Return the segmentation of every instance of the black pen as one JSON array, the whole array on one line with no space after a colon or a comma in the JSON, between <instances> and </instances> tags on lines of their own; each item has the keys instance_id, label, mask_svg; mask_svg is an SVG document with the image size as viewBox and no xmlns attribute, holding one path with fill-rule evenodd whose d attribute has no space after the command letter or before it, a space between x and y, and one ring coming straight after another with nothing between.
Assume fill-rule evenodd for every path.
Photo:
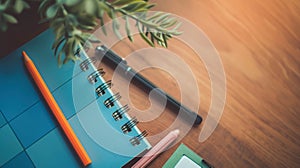
<instances>
[{"instance_id":1,"label":"black pen","mask_svg":"<svg viewBox=\"0 0 300 168\"><path fill-rule=\"evenodd\" d=\"M202 118L194 112L189 109L174 99L174 98L167 94L155 85L140 74L138 73L129 66L127 64L126 60L123 59L103 45L101 46L96 47L96 55L102 57L104 61L109 61L109 63L113 64L113 66L120 68L125 72L124 74L142 84L146 89L150 91L154 89L158 94L159 95L163 97L166 97L168 102L177 110L176 112L181 109L183 111L183 115L182 116L188 121L194 121L193 124L194 126L198 125L202 122Z\"/></svg>"}]
</instances>

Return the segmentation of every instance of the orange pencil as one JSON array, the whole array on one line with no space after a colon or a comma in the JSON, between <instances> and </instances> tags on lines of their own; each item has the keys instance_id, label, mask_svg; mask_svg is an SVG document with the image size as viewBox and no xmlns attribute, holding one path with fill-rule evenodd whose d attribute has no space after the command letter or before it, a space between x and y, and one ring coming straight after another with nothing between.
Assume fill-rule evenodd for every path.
<instances>
[{"instance_id":1,"label":"orange pencil","mask_svg":"<svg viewBox=\"0 0 300 168\"><path fill-rule=\"evenodd\" d=\"M55 100L48 88L37 69L32 61L28 56L24 50L22 53L24 57L25 64L27 68L34 80L46 101L54 115L65 134L71 143L76 152L80 158L84 166L86 166L91 163L91 160L80 142L69 124L61 110Z\"/></svg>"}]
</instances>

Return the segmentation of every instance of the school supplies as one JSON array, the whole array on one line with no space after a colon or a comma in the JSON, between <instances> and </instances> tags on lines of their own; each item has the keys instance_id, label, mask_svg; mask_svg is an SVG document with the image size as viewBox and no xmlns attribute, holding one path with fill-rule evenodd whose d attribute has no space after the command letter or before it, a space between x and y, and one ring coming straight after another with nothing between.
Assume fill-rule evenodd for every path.
<instances>
[{"instance_id":1,"label":"school supplies","mask_svg":"<svg viewBox=\"0 0 300 168\"><path fill-rule=\"evenodd\" d=\"M72 129L65 117L60 108L56 102L48 88L37 69L32 61L28 56L24 50L22 54L24 57L24 61L27 68L34 80L42 94L47 103L54 115L65 134L71 143L76 152L80 158L84 166L86 166L91 163L91 160L83 147Z\"/></svg>"},{"instance_id":2,"label":"school supplies","mask_svg":"<svg viewBox=\"0 0 300 168\"><path fill-rule=\"evenodd\" d=\"M202 121L202 117L188 108L183 105L174 98L158 87L142 75L134 70L133 68L128 65L127 66L127 61L119 56L111 50L109 50L106 46L102 45L103 46L97 46L96 49L96 55L99 57L103 57L104 60L108 60L114 66L119 68L123 71L125 76L129 79L135 80L140 84L142 85L145 90L157 92L155 93L161 97L166 97L168 103L176 109L171 111L178 113L178 110L181 110L183 112L182 115L183 118L188 121L193 121L193 125L196 126L200 125Z\"/></svg>"},{"instance_id":3,"label":"school supplies","mask_svg":"<svg viewBox=\"0 0 300 168\"><path fill-rule=\"evenodd\" d=\"M74 52L81 60L74 62L69 62L61 67L58 66L57 61L51 46L55 37L51 29L49 29L22 46L18 49L0 60L0 155L0 167L70 167L82 167L82 164L54 117L52 113L35 84L27 70L23 61L22 55L22 51L25 50L34 63L48 87L50 91L76 135L92 161L88 167L121 167L134 158L144 152L148 150L151 146L145 138L148 132L139 130L136 125L139 121L134 117L131 118L126 112L130 109L125 105L121 105L118 101L122 95L110 91L111 81L105 81L102 77L104 71L95 67L87 56L84 51Z\"/></svg>"}]
</instances>

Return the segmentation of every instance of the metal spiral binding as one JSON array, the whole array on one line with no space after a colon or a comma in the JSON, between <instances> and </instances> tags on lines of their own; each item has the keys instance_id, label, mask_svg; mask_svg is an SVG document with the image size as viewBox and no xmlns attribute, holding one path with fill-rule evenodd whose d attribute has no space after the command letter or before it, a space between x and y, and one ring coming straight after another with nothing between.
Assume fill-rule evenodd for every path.
<instances>
[{"instance_id":1,"label":"metal spiral binding","mask_svg":"<svg viewBox=\"0 0 300 168\"><path fill-rule=\"evenodd\" d=\"M119 100L121 98L120 93L116 93L116 94L110 97L104 101L104 105L108 108L109 108L113 107L115 102Z\"/></svg>"},{"instance_id":2,"label":"metal spiral binding","mask_svg":"<svg viewBox=\"0 0 300 168\"><path fill-rule=\"evenodd\" d=\"M95 89L95 93L96 92L98 96L101 96L105 94L105 90L109 88L111 88L112 84L111 80L108 80L110 81L105 81L107 82L103 83Z\"/></svg>"},{"instance_id":3,"label":"metal spiral binding","mask_svg":"<svg viewBox=\"0 0 300 168\"><path fill-rule=\"evenodd\" d=\"M136 117L134 117L121 126L121 129L124 134L126 134L132 131L133 127L139 123L139 122ZM112 81L110 80L99 85L95 90L96 93L99 97L105 94L108 89L112 87ZM113 117L115 121L121 120L124 116L124 114L128 112L130 109L128 105L119 108L115 111L112 114L112 118ZM109 108L113 107L118 101L121 97L120 93L116 93L108 98L103 102L106 107ZM99 77L104 75L106 73L101 69L96 70L98 71L93 72L87 77L88 81L92 84L95 84L99 79ZM144 138L148 135L147 131L142 132L136 136L132 137L129 141L133 146L136 146L140 144L143 139ZM80 67L82 71L86 71L89 69L89 65L95 63L93 62L97 61L98 57L91 57L84 60L81 64L80 62ZM98 46L97 49L98 54L105 54L105 51L107 51L107 47L106 49L105 46ZM80 55L80 49L77 49L75 55L81 56Z\"/></svg>"},{"instance_id":4,"label":"metal spiral binding","mask_svg":"<svg viewBox=\"0 0 300 168\"><path fill-rule=\"evenodd\" d=\"M143 131L142 133L134 137L129 140L132 145L135 146L139 145L142 139L146 137L148 135L147 131Z\"/></svg>"},{"instance_id":5,"label":"metal spiral binding","mask_svg":"<svg viewBox=\"0 0 300 168\"><path fill-rule=\"evenodd\" d=\"M123 114L129 111L130 109L128 105L126 105L122 107L115 111L112 115L112 116L115 120L116 121L117 121L123 118Z\"/></svg>"},{"instance_id":6,"label":"metal spiral binding","mask_svg":"<svg viewBox=\"0 0 300 168\"><path fill-rule=\"evenodd\" d=\"M94 63L97 59L96 57L90 57L92 58L88 58L81 63L80 62L80 67L82 71L87 71L89 67L89 63L90 64Z\"/></svg>"},{"instance_id":7,"label":"metal spiral binding","mask_svg":"<svg viewBox=\"0 0 300 168\"><path fill-rule=\"evenodd\" d=\"M101 69L103 68L99 69L96 71L95 71L88 76L88 81L92 84L96 83L97 81L97 77L103 76L105 73L103 69Z\"/></svg>"},{"instance_id":8,"label":"metal spiral binding","mask_svg":"<svg viewBox=\"0 0 300 168\"><path fill-rule=\"evenodd\" d=\"M139 121L138 121L136 117L134 117L122 126L121 125L121 130L122 130L124 134L125 132L125 134L130 132L135 125L138 124Z\"/></svg>"}]
</instances>

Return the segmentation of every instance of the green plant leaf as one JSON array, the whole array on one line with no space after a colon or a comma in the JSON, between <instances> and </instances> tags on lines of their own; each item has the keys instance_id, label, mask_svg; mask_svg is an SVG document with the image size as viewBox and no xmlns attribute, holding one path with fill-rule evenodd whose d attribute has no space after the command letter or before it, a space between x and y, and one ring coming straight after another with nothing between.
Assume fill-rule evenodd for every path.
<instances>
[{"instance_id":1,"label":"green plant leaf","mask_svg":"<svg viewBox=\"0 0 300 168\"><path fill-rule=\"evenodd\" d=\"M133 39L131 35L129 21L127 16L125 16L125 27L128 39L132 42L133 42Z\"/></svg>"},{"instance_id":2,"label":"green plant leaf","mask_svg":"<svg viewBox=\"0 0 300 168\"><path fill-rule=\"evenodd\" d=\"M104 10L99 8L98 11L98 17L100 21L101 28L104 34L107 35L106 29L104 23L103 14L104 16Z\"/></svg>"},{"instance_id":3,"label":"green plant leaf","mask_svg":"<svg viewBox=\"0 0 300 168\"><path fill-rule=\"evenodd\" d=\"M134 12L139 13L143 13L148 11L148 9L143 7L143 8L136 9Z\"/></svg>"},{"instance_id":4,"label":"green plant leaf","mask_svg":"<svg viewBox=\"0 0 300 168\"><path fill-rule=\"evenodd\" d=\"M151 35L150 38L151 36L151 41L154 45L155 42L155 40L154 36Z\"/></svg>"},{"instance_id":5,"label":"green plant leaf","mask_svg":"<svg viewBox=\"0 0 300 168\"><path fill-rule=\"evenodd\" d=\"M0 12L2 12L6 10L7 9L10 2L10 0L8 0L3 4L0 4ZM0 2L2 3L2 1Z\"/></svg>"},{"instance_id":6,"label":"green plant leaf","mask_svg":"<svg viewBox=\"0 0 300 168\"><path fill-rule=\"evenodd\" d=\"M162 34L163 39L165 47L166 49L168 47L166 35L164 34Z\"/></svg>"},{"instance_id":7,"label":"green plant leaf","mask_svg":"<svg viewBox=\"0 0 300 168\"><path fill-rule=\"evenodd\" d=\"M40 12L42 16L42 12L43 14L46 8L50 3L50 0L42 0L39 6L38 10L39 14Z\"/></svg>"},{"instance_id":8,"label":"green plant leaf","mask_svg":"<svg viewBox=\"0 0 300 168\"><path fill-rule=\"evenodd\" d=\"M3 18L8 22L12 24L14 24L18 23L17 19L13 16L9 14L5 13L3 13Z\"/></svg>"},{"instance_id":9,"label":"green plant leaf","mask_svg":"<svg viewBox=\"0 0 300 168\"><path fill-rule=\"evenodd\" d=\"M168 17L169 17L170 14L168 13L166 13L157 18L157 19L153 22L158 23L162 21Z\"/></svg>"},{"instance_id":10,"label":"green plant leaf","mask_svg":"<svg viewBox=\"0 0 300 168\"><path fill-rule=\"evenodd\" d=\"M98 6L99 6L98 10L103 10L107 12L111 9L102 1L98 1Z\"/></svg>"},{"instance_id":11,"label":"green plant leaf","mask_svg":"<svg viewBox=\"0 0 300 168\"><path fill-rule=\"evenodd\" d=\"M154 3L150 4L149 4L145 7L148 9L150 9L154 7L155 6L157 5Z\"/></svg>"},{"instance_id":12,"label":"green plant leaf","mask_svg":"<svg viewBox=\"0 0 300 168\"><path fill-rule=\"evenodd\" d=\"M62 40L56 40L54 44L52 45L52 49L56 49L54 51L54 55L56 55L59 48L62 43L63 45L63 43L65 40L65 38L60 39Z\"/></svg>"},{"instance_id":13,"label":"green plant leaf","mask_svg":"<svg viewBox=\"0 0 300 168\"><path fill-rule=\"evenodd\" d=\"M117 28L118 30L120 27L120 25L118 19L117 20L116 15L114 11L112 10L111 9L111 13L110 13L112 21L113 27Z\"/></svg>"},{"instance_id":14,"label":"green plant leaf","mask_svg":"<svg viewBox=\"0 0 300 168\"><path fill-rule=\"evenodd\" d=\"M141 36L150 46L155 47L154 43L149 39L148 39L147 35L146 37L144 33L140 33Z\"/></svg>"},{"instance_id":15,"label":"green plant leaf","mask_svg":"<svg viewBox=\"0 0 300 168\"><path fill-rule=\"evenodd\" d=\"M172 36L171 34L166 34L166 38L168 39L173 37Z\"/></svg>"},{"instance_id":16,"label":"green plant leaf","mask_svg":"<svg viewBox=\"0 0 300 168\"><path fill-rule=\"evenodd\" d=\"M56 56L56 52L55 55L56 57L57 55L57 61L60 68L62 64L62 57L61 59L63 53L64 54L65 53L66 43L67 42L64 42L62 47L59 51L59 52Z\"/></svg>"},{"instance_id":17,"label":"green plant leaf","mask_svg":"<svg viewBox=\"0 0 300 168\"><path fill-rule=\"evenodd\" d=\"M59 40L61 37L65 37L66 33L66 30L63 24L61 25L56 27L52 27L54 28L54 31L56 35L55 36L55 40Z\"/></svg>"},{"instance_id":18,"label":"green plant leaf","mask_svg":"<svg viewBox=\"0 0 300 168\"><path fill-rule=\"evenodd\" d=\"M91 26L93 27L99 24L96 22L96 18L95 16L85 15L79 15L78 17L77 15L77 19L79 23L79 24L89 26Z\"/></svg>"},{"instance_id":19,"label":"green plant leaf","mask_svg":"<svg viewBox=\"0 0 300 168\"><path fill-rule=\"evenodd\" d=\"M155 19L160 16L163 15L163 12L157 12L155 13L150 17L147 18L146 21L150 21Z\"/></svg>"},{"instance_id":20,"label":"green plant leaf","mask_svg":"<svg viewBox=\"0 0 300 168\"><path fill-rule=\"evenodd\" d=\"M70 7L71 6L75 5L81 1L79 0L64 0L64 4L65 4Z\"/></svg>"},{"instance_id":21,"label":"green plant leaf","mask_svg":"<svg viewBox=\"0 0 300 168\"><path fill-rule=\"evenodd\" d=\"M143 1L135 1L130 3L129 3L121 7L123 10L130 12L136 12L136 10L141 9L147 5L147 3Z\"/></svg>"},{"instance_id":22,"label":"green plant leaf","mask_svg":"<svg viewBox=\"0 0 300 168\"><path fill-rule=\"evenodd\" d=\"M69 14L65 17L66 23L67 21L69 25L70 24L72 26L77 27L79 23L75 15L71 14Z\"/></svg>"},{"instance_id":23,"label":"green plant leaf","mask_svg":"<svg viewBox=\"0 0 300 168\"><path fill-rule=\"evenodd\" d=\"M63 50L65 54L65 57L63 61L63 65L64 64L70 59L67 57L70 57L72 52L73 55L72 48L72 39L70 38L68 39L67 40L65 44L64 49L65 50Z\"/></svg>"},{"instance_id":24,"label":"green plant leaf","mask_svg":"<svg viewBox=\"0 0 300 168\"><path fill-rule=\"evenodd\" d=\"M13 9L14 7L14 11L18 14L22 12L25 7L24 3L26 3L28 5L27 3L21 0L16 0Z\"/></svg>"},{"instance_id":25,"label":"green plant leaf","mask_svg":"<svg viewBox=\"0 0 300 168\"><path fill-rule=\"evenodd\" d=\"M84 0L83 3L83 8L86 10L84 11L90 15L94 16L95 15L97 11L97 7L98 3L96 0Z\"/></svg>"},{"instance_id":26,"label":"green plant leaf","mask_svg":"<svg viewBox=\"0 0 300 168\"><path fill-rule=\"evenodd\" d=\"M96 27L90 26L79 24L79 28L85 30L89 31L94 29Z\"/></svg>"},{"instance_id":27,"label":"green plant leaf","mask_svg":"<svg viewBox=\"0 0 300 168\"><path fill-rule=\"evenodd\" d=\"M173 29L173 31L175 31L180 27L182 23L178 23Z\"/></svg>"},{"instance_id":28,"label":"green plant leaf","mask_svg":"<svg viewBox=\"0 0 300 168\"><path fill-rule=\"evenodd\" d=\"M57 62L60 69L62 65L61 57L63 53L61 49L61 53L60 51L59 54L57 56Z\"/></svg>"},{"instance_id":29,"label":"green plant leaf","mask_svg":"<svg viewBox=\"0 0 300 168\"><path fill-rule=\"evenodd\" d=\"M64 23L65 19L63 18L57 18L51 22L50 25L52 28L56 29L58 27L62 26Z\"/></svg>"},{"instance_id":30,"label":"green plant leaf","mask_svg":"<svg viewBox=\"0 0 300 168\"><path fill-rule=\"evenodd\" d=\"M59 8L59 5L55 4L51 6L47 9L46 14L47 18L50 18L51 19L56 15Z\"/></svg>"},{"instance_id":31,"label":"green plant leaf","mask_svg":"<svg viewBox=\"0 0 300 168\"><path fill-rule=\"evenodd\" d=\"M120 35L119 28L119 24L117 20L118 19L113 19L112 22L112 27L115 34L119 39L122 39L122 36Z\"/></svg>"},{"instance_id":32,"label":"green plant leaf","mask_svg":"<svg viewBox=\"0 0 300 168\"><path fill-rule=\"evenodd\" d=\"M159 36L152 32L150 32L151 36L154 36L152 37L158 41L163 42L163 38L162 40Z\"/></svg>"},{"instance_id":33,"label":"green plant leaf","mask_svg":"<svg viewBox=\"0 0 300 168\"><path fill-rule=\"evenodd\" d=\"M66 0L55 0L57 4L61 4L65 3Z\"/></svg>"},{"instance_id":34,"label":"green plant leaf","mask_svg":"<svg viewBox=\"0 0 300 168\"><path fill-rule=\"evenodd\" d=\"M138 23L137 25L139 32L140 35L150 46L155 47L154 43L143 33L142 29Z\"/></svg>"},{"instance_id":35,"label":"green plant leaf","mask_svg":"<svg viewBox=\"0 0 300 168\"><path fill-rule=\"evenodd\" d=\"M94 34L88 33L83 33L83 35L85 38L84 37L85 41L88 40L93 43L100 43L100 41Z\"/></svg>"},{"instance_id":36,"label":"green plant leaf","mask_svg":"<svg viewBox=\"0 0 300 168\"><path fill-rule=\"evenodd\" d=\"M117 0L113 2L112 5L116 6L120 6L128 4L134 2L141 1L143 0Z\"/></svg>"},{"instance_id":37,"label":"green plant leaf","mask_svg":"<svg viewBox=\"0 0 300 168\"><path fill-rule=\"evenodd\" d=\"M86 0L82 1L76 0L43 0L40 6L40 13L45 16L50 21L50 25L54 30L56 35L54 44L53 45L59 64L64 64L71 60L75 61L79 58L73 54L79 46L83 46L88 48L95 42L101 42L97 38L92 36L85 31L92 30L100 23L103 32L106 34L106 30L104 24L104 14L106 13L112 20L112 28L116 36L121 39L119 19L118 21L115 16L123 16L125 21L125 28L127 36L130 41L133 41L129 19L133 19L136 23L140 35L150 46L155 47L156 44L166 48L168 45L167 41L174 35L181 34L177 30L180 24L177 24L176 19L168 17L171 16L167 13L157 12L151 16L147 16L147 11L156 4L151 4L144 0ZM22 0L13 0L16 1L24 1Z\"/></svg>"},{"instance_id":38,"label":"green plant leaf","mask_svg":"<svg viewBox=\"0 0 300 168\"><path fill-rule=\"evenodd\" d=\"M71 36L71 37L76 35L80 35L78 36L82 35L82 31L77 29L72 30L74 31L69 31L69 36Z\"/></svg>"},{"instance_id":39,"label":"green plant leaf","mask_svg":"<svg viewBox=\"0 0 300 168\"><path fill-rule=\"evenodd\" d=\"M165 21L165 22L161 24L161 27L168 28L174 26L177 22L178 21L174 18L171 18Z\"/></svg>"}]
</instances>

